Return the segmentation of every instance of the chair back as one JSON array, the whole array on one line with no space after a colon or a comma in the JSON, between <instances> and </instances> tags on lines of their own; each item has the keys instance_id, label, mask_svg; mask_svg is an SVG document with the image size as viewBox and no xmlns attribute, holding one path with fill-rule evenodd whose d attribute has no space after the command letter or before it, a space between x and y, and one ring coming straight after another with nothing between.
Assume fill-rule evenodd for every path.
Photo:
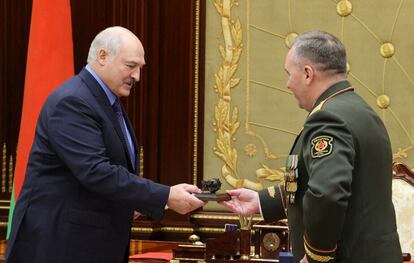
<instances>
[{"instance_id":1,"label":"chair back","mask_svg":"<svg viewBox=\"0 0 414 263\"><path fill-rule=\"evenodd\" d=\"M414 256L414 172L408 167L404 164L400 163L393 163L393 169L392 198L396 213L397 225L398 232L403 253L409 253Z\"/></svg>"}]
</instances>

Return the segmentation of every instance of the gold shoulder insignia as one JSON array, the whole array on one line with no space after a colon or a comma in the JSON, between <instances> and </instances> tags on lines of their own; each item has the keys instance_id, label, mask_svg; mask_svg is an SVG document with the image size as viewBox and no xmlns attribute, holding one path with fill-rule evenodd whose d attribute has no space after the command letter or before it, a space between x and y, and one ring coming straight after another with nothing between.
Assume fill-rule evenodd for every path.
<instances>
[{"instance_id":1,"label":"gold shoulder insignia","mask_svg":"<svg viewBox=\"0 0 414 263\"><path fill-rule=\"evenodd\" d=\"M275 198L275 193L276 195L275 190L273 186L272 187L268 187L267 189L270 197Z\"/></svg>"},{"instance_id":2,"label":"gold shoulder insignia","mask_svg":"<svg viewBox=\"0 0 414 263\"><path fill-rule=\"evenodd\" d=\"M328 99L326 99L322 101L315 107L314 108L310 113L309 116L310 116L321 109L327 100Z\"/></svg>"}]
</instances>

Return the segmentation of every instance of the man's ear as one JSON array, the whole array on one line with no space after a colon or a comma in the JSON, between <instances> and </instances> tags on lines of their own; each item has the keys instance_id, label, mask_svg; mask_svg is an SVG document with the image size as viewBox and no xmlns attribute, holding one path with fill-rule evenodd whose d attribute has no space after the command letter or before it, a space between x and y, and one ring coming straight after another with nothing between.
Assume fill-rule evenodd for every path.
<instances>
[{"instance_id":1,"label":"man's ear","mask_svg":"<svg viewBox=\"0 0 414 263\"><path fill-rule=\"evenodd\" d=\"M314 71L312 67L308 65L305 65L304 70L304 74L305 80L308 84L313 80L314 76Z\"/></svg>"},{"instance_id":2,"label":"man's ear","mask_svg":"<svg viewBox=\"0 0 414 263\"><path fill-rule=\"evenodd\" d=\"M98 53L98 57L97 58L98 62L100 65L104 65L107 59L108 55L108 54L104 49L100 49Z\"/></svg>"}]
</instances>

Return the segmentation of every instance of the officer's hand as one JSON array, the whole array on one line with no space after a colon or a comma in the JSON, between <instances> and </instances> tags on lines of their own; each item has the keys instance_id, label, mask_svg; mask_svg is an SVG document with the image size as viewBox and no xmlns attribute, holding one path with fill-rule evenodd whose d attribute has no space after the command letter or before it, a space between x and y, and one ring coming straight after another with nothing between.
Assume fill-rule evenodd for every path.
<instances>
[{"instance_id":1,"label":"officer's hand","mask_svg":"<svg viewBox=\"0 0 414 263\"><path fill-rule=\"evenodd\" d=\"M259 213L259 197L257 192L252 190L246 189L242 189L228 190L227 192L232 198L232 200L219 202L224 206L231 211L239 215L245 216L254 214Z\"/></svg>"},{"instance_id":2,"label":"officer's hand","mask_svg":"<svg viewBox=\"0 0 414 263\"><path fill-rule=\"evenodd\" d=\"M201 190L197 187L193 185L187 184L179 184L171 187L169 197L167 203L168 208L173 210L181 214L185 214L196 209L201 207L206 204L206 203L195 197L192 193L201 193Z\"/></svg>"}]
</instances>

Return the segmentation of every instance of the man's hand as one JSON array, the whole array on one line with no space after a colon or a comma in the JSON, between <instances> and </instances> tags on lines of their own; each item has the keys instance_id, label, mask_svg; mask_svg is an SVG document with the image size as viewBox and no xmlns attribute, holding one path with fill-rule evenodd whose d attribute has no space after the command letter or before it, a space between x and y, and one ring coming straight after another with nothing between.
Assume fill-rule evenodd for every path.
<instances>
[{"instance_id":1,"label":"man's hand","mask_svg":"<svg viewBox=\"0 0 414 263\"><path fill-rule=\"evenodd\" d=\"M258 193L255 191L247 189L237 189L233 190L228 190L227 192L233 199L229 201L219 202L224 206L231 211L239 215L246 216L258 213L259 211L259 200Z\"/></svg>"},{"instance_id":2,"label":"man's hand","mask_svg":"<svg viewBox=\"0 0 414 263\"><path fill-rule=\"evenodd\" d=\"M133 218L133 220L137 220L140 216L141 215L138 211L134 211Z\"/></svg>"},{"instance_id":3,"label":"man's hand","mask_svg":"<svg viewBox=\"0 0 414 263\"><path fill-rule=\"evenodd\" d=\"M168 208L173 210L181 214L185 214L196 209L201 207L206 204L206 203L195 197L192 193L201 193L201 190L197 187L193 185L185 184L179 184L171 187L169 197L167 203Z\"/></svg>"},{"instance_id":4,"label":"man's hand","mask_svg":"<svg viewBox=\"0 0 414 263\"><path fill-rule=\"evenodd\" d=\"M301 259L300 263L308 263L308 262L307 258L306 253L302 259Z\"/></svg>"}]
</instances>

